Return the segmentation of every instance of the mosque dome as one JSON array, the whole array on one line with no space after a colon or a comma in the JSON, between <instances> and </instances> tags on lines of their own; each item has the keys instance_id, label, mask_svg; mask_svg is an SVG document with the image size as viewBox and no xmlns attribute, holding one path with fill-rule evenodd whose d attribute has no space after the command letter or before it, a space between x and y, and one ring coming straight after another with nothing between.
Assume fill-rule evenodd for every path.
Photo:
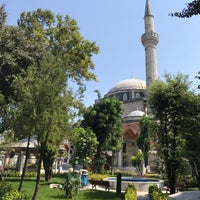
<instances>
[{"instance_id":1,"label":"mosque dome","mask_svg":"<svg viewBox=\"0 0 200 200\"><path fill-rule=\"evenodd\" d=\"M133 111L132 111L127 115L123 117L124 122L137 121L138 121L142 118L141 117L145 115L145 112L144 112L140 110L135 110Z\"/></svg>"},{"instance_id":2,"label":"mosque dome","mask_svg":"<svg viewBox=\"0 0 200 200\"><path fill-rule=\"evenodd\" d=\"M121 81L116 84L110 89L108 93L116 93L125 91L130 90L145 90L146 88L146 82L142 80L132 79L129 79Z\"/></svg>"},{"instance_id":3,"label":"mosque dome","mask_svg":"<svg viewBox=\"0 0 200 200\"><path fill-rule=\"evenodd\" d=\"M137 110L135 111L133 111L128 114L127 117L142 117L145 113L143 111Z\"/></svg>"}]
</instances>

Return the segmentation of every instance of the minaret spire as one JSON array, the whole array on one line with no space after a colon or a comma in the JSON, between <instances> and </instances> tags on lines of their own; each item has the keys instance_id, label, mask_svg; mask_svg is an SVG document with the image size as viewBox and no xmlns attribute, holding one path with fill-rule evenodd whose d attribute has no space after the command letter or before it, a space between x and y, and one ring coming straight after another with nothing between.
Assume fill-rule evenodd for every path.
<instances>
[{"instance_id":1,"label":"minaret spire","mask_svg":"<svg viewBox=\"0 0 200 200\"><path fill-rule=\"evenodd\" d=\"M145 13L144 17L145 27L145 33L141 36L142 43L145 48L146 67L146 84L148 88L154 81L158 79L157 64L156 51L156 47L159 41L159 36L154 30L154 17L152 14L152 13L149 0L146 0Z\"/></svg>"},{"instance_id":2,"label":"minaret spire","mask_svg":"<svg viewBox=\"0 0 200 200\"><path fill-rule=\"evenodd\" d=\"M146 3L145 12L145 16L144 17L151 15L152 15L152 13L150 5L149 0L147 0Z\"/></svg>"}]
</instances>

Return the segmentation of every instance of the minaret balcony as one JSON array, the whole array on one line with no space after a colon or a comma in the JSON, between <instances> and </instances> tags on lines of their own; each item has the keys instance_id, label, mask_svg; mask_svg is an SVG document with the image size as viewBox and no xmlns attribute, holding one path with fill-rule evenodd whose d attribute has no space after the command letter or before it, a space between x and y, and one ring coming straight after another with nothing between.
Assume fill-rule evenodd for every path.
<instances>
[{"instance_id":1,"label":"minaret balcony","mask_svg":"<svg viewBox=\"0 0 200 200\"><path fill-rule=\"evenodd\" d=\"M141 38L142 42L142 43L145 47L149 45L154 45L156 46L158 44L159 40L159 36L156 32L150 31L152 32L147 32L143 34Z\"/></svg>"}]
</instances>

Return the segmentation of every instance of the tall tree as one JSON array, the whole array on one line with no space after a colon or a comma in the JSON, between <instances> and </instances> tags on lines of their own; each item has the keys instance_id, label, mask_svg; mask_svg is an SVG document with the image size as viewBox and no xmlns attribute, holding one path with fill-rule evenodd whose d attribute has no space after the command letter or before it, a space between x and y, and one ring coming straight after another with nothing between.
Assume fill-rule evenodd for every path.
<instances>
[{"instance_id":1,"label":"tall tree","mask_svg":"<svg viewBox=\"0 0 200 200\"><path fill-rule=\"evenodd\" d=\"M176 184L178 173L179 165L182 155L183 146L184 142L182 138L182 127L185 122L183 117L185 111L186 105L184 100L189 88L190 83L188 81L188 77L181 74L179 74L173 78L170 74L166 74L166 83L161 81L157 81L149 88L148 93L148 101L152 113L155 117L157 122L157 131L158 143L159 147L158 151L160 155L164 162L170 189L170 193L175 193Z\"/></svg>"},{"instance_id":2,"label":"tall tree","mask_svg":"<svg viewBox=\"0 0 200 200\"><path fill-rule=\"evenodd\" d=\"M101 166L104 166L105 162L105 151L110 150L114 152L115 151L119 150L121 146L122 129L121 124L121 115L122 109L121 107L122 103L114 98L106 98L102 99L98 99L100 100L95 104L94 105L89 107L84 114L82 124L83 127L90 128L96 135L98 143L97 150L96 154L94 158L93 170L99 172L102 170Z\"/></svg>"},{"instance_id":3,"label":"tall tree","mask_svg":"<svg viewBox=\"0 0 200 200\"><path fill-rule=\"evenodd\" d=\"M15 82L19 97L19 102L16 101L15 109L21 113L25 112L28 117L33 120L30 124L25 124L31 128L35 125L31 133L36 133L38 137L38 141L40 145L40 155L37 180L33 199L37 198L36 197L40 180L40 171L41 161L45 162L45 155L53 155L52 150L56 149L51 147L58 145L69 123L69 119L73 114L74 108L80 108L82 95L85 89L85 81L95 80L95 74L90 71L94 69L94 64L91 57L99 51L95 44L84 39L80 33L76 21L67 16L64 18L59 15L55 16L51 11L38 9L38 10L31 12L23 12L20 17L18 23L19 27L24 30L28 41L32 44L42 47L44 55L39 58L37 63L22 73L20 77L16 78ZM78 91L74 91L69 85L71 81L77 84ZM21 85L23 89L23 94L27 98L21 98L20 89L19 85Z\"/></svg>"},{"instance_id":4,"label":"tall tree","mask_svg":"<svg viewBox=\"0 0 200 200\"><path fill-rule=\"evenodd\" d=\"M148 164L149 151L150 151L153 133L152 134L152 129L153 123L152 118L151 118L148 116L143 116L140 121L140 128L141 132L137 139L137 144L138 148L142 151L144 159L144 166L146 167Z\"/></svg>"},{"instance_id":5,"label":"tall tree","mask_svg":"<svg viewBox=\"0 0 200 200\"><path fill-rule=\"evenodd\" d=\"M187 8L185 8L180 12L171 13L171 14L169 15L178 17L183 18L189 18L195 15L199 15L200 13L200 0L193 0L193 1L187 4Z\"/></svg>"},{"instance_id":6,"label":"tall tree","mask_svg":"<svg viewBox=\"0 0 200 200\"><path fill-rule=\"evenodd\" d=\"M187 98L185 99L187 106L185 107L186 113L185 117L185 122L182 127L183 127L183 138L185 141L185 147L184 154L187 159L191 165L192 166L193 174L195 175L198 185L199 189L200 187L200 156L199 158L200 152L200 147L199 149L200 143L200 98L197 94L189 93Z\"/></svg>"},{"instance_id":7,"label":"tall tree","mask_svg":"<svg viewBox=\"0 0 200 200\"><path fill-rule=\"evenodd\" d=\"M68 125L69 114L68 110L71 105L70 100L71 99L70 95L65 92L65 75L61 69L56 67L56 64L49 59L45 62L41 63L41 67L31 67L23 73L21 77L17 77L14 82L18 98L17 102L12 102L15 108L13 111L13 126L15 133L19 135L26 136L37 135L38 141L40 145L40 149L39 149L41 158L42 160L49 146L52 151L52 146L58 147L59 143L63 140L63 136L66 133ZM48 172L44 174L48 176Z\"/></svg>"}]
</instances>

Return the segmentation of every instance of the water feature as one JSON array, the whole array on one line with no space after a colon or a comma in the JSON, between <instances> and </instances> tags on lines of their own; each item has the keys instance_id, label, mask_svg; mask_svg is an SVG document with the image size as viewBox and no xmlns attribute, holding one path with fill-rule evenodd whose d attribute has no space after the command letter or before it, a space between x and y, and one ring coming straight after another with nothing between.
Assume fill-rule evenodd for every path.
<instances>
[{"instance_id":1,"label":"water feature","mask_svg":"<svg viewBox=\"0 0 200 200\"><path fill-rule=\"evenodd\" d=\"M129 184L134 184L135 187L137 191L139 191L148 192L149 186L152 185L156 185L160 188L162 188L164 184L164 182L165 181L154 178L140 177L122 177L121 188L123 190L125 190ZM110 178L106 178L103 180L108 180L112 189L116 189L116 183L117 185L116 177L108 177Z\"/></svg>"}]
</instances>

